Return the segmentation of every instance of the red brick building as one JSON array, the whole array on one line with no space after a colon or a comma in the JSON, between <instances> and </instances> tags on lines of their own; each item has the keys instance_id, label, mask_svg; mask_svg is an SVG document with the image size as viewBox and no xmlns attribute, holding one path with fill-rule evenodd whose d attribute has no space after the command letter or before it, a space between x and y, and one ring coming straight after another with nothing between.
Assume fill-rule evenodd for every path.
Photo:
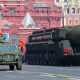
<instances>
[{"instance_id":1,"label":"red brick building","mask_svg":"<svg viewBox=\"0 0 80 80\"><path fill-rule=\"evenodd\" d=\"M54 3L54 0L0 0L0 13L2 13L1 17L2 21L2 27L1 32L4 34L9 34L9 42L14 43L16 43L17 45L18 41L19 40L20 40L24 42L24 44L27 40L27 37L35 30L46 29L54 27L61 27L62 10L62 8L58 6L57 7Z\"/></svg>"}]
</instances>

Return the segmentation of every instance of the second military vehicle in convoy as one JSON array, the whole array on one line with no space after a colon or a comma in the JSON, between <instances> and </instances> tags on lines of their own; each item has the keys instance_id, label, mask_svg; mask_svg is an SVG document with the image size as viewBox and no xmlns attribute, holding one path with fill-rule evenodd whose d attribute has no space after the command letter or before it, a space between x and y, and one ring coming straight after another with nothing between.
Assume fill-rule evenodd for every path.
<instances>
[{"instance_id":1,"label":"second military vehicle in convoy","mask_svg":"<svg viewBox=\"0 0 80 80\"><path fill-rule=\"evenodd\" d=\"M14 66L16 65L17 70L21 70L22 68L22 57L24 56L23 53L21 53L18 49L17 45L16 44L6 43L5 44L5 39L2 38L2 36L0 36L0 65L9 65L10 70L14 70ZM0 35L1 35L1 34L0 33Z\"/></svg>"},{"instance_id":2,"label":"second military vehicle in convoy","mask_svg":"<svg viewBox=\"0 0 80 80\"><path fill-rule=\"evenodd\" d=\"M45 64L52 65L80 65L80 25L76 25L78 26L72 26L60 27L49 29L37 31L35 31L30 35L29 36L25 45L26 47L25 60L26 60L28 64L40 64L47 65Z\"/></svg>"}]
</instances>

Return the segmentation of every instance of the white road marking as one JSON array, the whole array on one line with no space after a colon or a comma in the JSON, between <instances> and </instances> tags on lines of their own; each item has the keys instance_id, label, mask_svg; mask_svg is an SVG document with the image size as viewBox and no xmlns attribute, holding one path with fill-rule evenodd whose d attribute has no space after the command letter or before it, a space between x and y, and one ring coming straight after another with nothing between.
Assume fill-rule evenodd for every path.
<instances>
[{"instance_id":1,"label":"white road marking","mask_svg":"<svg viewBox=\"0 0 80 80\"><path fill-rule=\"evenodd\" d=\"M9 72L15 72L13 71L6 71Z\"/></svg>"},{"instance_id":2,"label":"white road marking","mask_svg":"<svg viewBox=\"0 0 80 80\"><path fill-rule=\"evenodd\" d=\"M40 74L40 76L44 76L45 77L46 76L51 77L55 77L57 76L47 75Z\"/></svg>"},{"instance_id":3,"label":"white road marking","mask_svg":"<svg viewBox=\"0 0 80 80\"><path fill-rule=\"evenodd\" d=\"M24 66L25 67L34 67L32 66L26 66L28 65Z\"/></svg>"},{"instance_id":4,"label":"white road marking","mask_svg":"<svg viewBox=\"0 0 80 80\"><path fill-rule=\"evenodd\" d=\"M72 78L68 78L66 79L75 80L80 80L80 79Z\"/></svg>"},{"instance_id":5,"label":"white road marking","mask_svg":"<svg viewBox=\"0 0 80 80\"><path fill-rule=\"evenodd\" d=\"M67 78L70 79L74 80L76 78Z\"/></svg>"},{"instance_id":6,"label":"white road marking","mask_svg":"<svg viewBox=\"0 0 80 80\"><path fill-rule=\"evenodd\" d=\"M48 75L44 75L47 76L51 77L55 77L57 76Z\"/></svg>"},{"instance_id":7,"label":"white road marking","mask_svg":"<svg viewBox=\"0 0 80 80\"><path fill-rule=\"evenodd\" d=\"M24 72L19 72L22 73L26 73Z\"/></svg>"},{"instance_id":8,"label":"white road marking","mask_svg":"<svg viewBox=\"0 0 80 80\"><path fill-rule=\"evenodd\" d=\"M80 70L80 69L63 69L66 70Z\"/></svg>"}]
</instances>

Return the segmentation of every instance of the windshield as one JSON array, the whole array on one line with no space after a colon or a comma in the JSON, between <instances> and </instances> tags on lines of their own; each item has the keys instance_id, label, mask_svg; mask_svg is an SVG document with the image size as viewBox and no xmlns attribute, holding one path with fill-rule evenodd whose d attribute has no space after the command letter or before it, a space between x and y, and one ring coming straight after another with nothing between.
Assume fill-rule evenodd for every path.
<instances>
[{"instance_id":1,"label":"windshield","mask_svg":"<svg viewBox=\"0 0 80 80\"><path fill-rule=\"evenodd\" d=\"M4 50L4 46L0 46L0 50Z\"/></svg>"},{"instance_id":2,"label":"windshield","mask_svg":"<svg viewBox=\"0 0 80 80\"><path fill-rule=\"evenodd\" d=\"M6 50L16 50L16 46L14 45L10 46L12 45L8 46L6 46Z\"/></svg>"},{"instance_id":3,"label":"windshield","mask_svg":"<svg viewBox=\"0 0 80 80\"><path fill-rule=\"evenodd\" d=\"M64 43L64 46L65 48L70 47L70 43Z\"/></svg>"}]
</instances>

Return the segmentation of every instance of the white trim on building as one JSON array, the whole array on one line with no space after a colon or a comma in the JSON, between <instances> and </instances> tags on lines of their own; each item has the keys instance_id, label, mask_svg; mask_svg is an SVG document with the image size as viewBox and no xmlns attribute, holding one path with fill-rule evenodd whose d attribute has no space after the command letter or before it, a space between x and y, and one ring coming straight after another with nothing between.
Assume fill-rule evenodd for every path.
<instances>
[{"instance_id":1,"label":"white trim on building","mask_svg":"<svg viewBox=\"0 0 80 80\"><path fill-rule=\"evenodd\" d=\"M32 32L29 32L25 33L18 33L23 35L26 34L32 34Z\"/></svg>"}]
</instances>

